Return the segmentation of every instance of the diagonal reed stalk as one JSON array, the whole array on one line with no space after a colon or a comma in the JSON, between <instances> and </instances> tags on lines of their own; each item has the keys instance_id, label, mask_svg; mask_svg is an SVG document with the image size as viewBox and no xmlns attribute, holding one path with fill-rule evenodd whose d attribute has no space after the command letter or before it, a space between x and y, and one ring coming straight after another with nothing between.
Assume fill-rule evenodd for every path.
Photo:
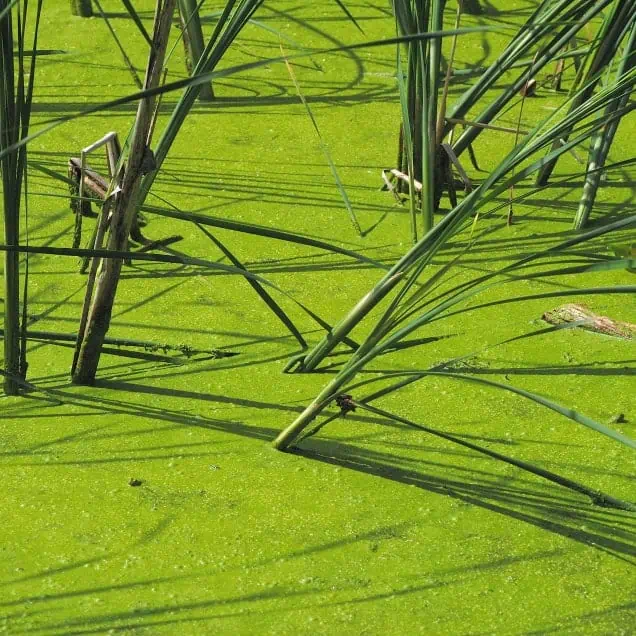
<instances>
[{"instance_id":1,"label":"diagonal reed stalk","mask_svg":"<svg viewBox=\"0 0 636 636\"><path fill-rule=\"evenodd\" d=\"M155 177L180 129L202 88L203 82L185 82L186 88L175 108L152 156L154 170L142 171L142 164L151 152L148 146L150 142L149 134L152 123L152 108L156 95L160 93L159 81L166 52L169 29L176 0L157 0L155 26L143 94L139 106L125 172L119 193L114 205L108 247L114 251L123 251L134 219L149 192ZM119 259L107 259L102 262L98 283L91 301L85 333L80 334L81 341L78 345L77 363L72 373L73 381L79 384L93 384L96 373L103 341L108 330L122 264ZM192 75L200 76L203 72L210 74L263 0L229 0L208 43L201 53ZM183 7L189 10L194 7Z\"/></svg>"},{"instance_id":2,"label":"diagonal reed stalk","mask_svg":"<svg viewBox=\"0 0 636 636\"><path fill-rule=\"evenodd\" d=\"M128 153L126 165L121 180L121 190L116 196L113 207L107 248L112 251L121 251L125 249L138 208L138 197L143 175L149 169L144 166L153 158L148 146L153 120L155 97L147 97L140 100ZM74 384L93 384L104 339L107 333L123 261L119 259L105 259L101 262L96 286L91 302L85 331L78 342L79 352L76 367L72 376ZM153 36L153 46L149 53L144 86L146 90L158 87L162 75L163 65L176 0L157 0Z\"/></svg>"}]
</instances>

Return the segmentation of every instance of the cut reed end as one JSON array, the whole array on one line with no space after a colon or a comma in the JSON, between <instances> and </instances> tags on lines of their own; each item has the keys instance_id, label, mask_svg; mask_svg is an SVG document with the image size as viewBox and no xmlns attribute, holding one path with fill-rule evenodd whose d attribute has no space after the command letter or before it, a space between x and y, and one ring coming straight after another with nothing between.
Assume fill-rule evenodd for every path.
<instances>
[{"instance_id":1,"label":"cut reed end","mask_svg":"<svg viewBox=\"0 0 636 636\"><path fill-rule=\"evenodd\" d=\"M72 15L83 17L92 17L93 14L91 0L71 0L70 4L71 6L71 11Z\"/></svg>"},{"instance_id":2,"label":"cut reed end","mask_svg":"<svg viewBox=\"0 0 636 636\"><path fill-rule=\"evenodd\" d=\"M537 87L537 83L535 79L529 79L522 87L519 91L519 94L523 97L531 97L535 95Z\"/></svg>"}]
</instances>

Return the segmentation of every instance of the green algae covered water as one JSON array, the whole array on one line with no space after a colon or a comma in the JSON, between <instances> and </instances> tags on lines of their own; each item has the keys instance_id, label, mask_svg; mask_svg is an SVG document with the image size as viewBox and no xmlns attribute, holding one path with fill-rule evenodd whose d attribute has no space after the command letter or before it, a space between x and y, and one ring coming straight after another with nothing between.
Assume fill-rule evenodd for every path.
<instances>
[{"instance_id":1,"label":"green algae covered water","mask_svg":"<svg viewBox=\"0 0 636 636\"><path fill-rule=\"evenodd\" d=\"M103 357L96 387L71 387L68 376L73 348L33 342L29 351L29 380L50 392L0 400L0 451L2 478L0 549L0 629L10 634L56 635L83 634L632 634L636 623L635 515L601 508L562 488L424 434L358 411L334 421L294 453L276 453L269 444L329 380L329 372L305 375L281 373L298 346L243 279L209 270L139 262L124 270L110 336L239 353L227 359L140 351L132 358L112 347ZM394 166L399 112L392 47L316 56L295 66L298 79L337 165L366 236L360 238L353 229L310 122L284 66L275 64L217 81L215 103L197 105L183 129L156 184L155 193L179 208L313 235L390 264L409 247L409 214L381 190L381 169ZM542 328L541 315L565 300L537 298L457 314L428 327L420 346L403 349L375 363L375 369L411 370L472 352L469 372L546 395L635 437L634 342L572 329L489 349L489 345ZM562 474L625 499L636 501L634 452L521 398L479 385L432 377L377 402L382 408ZM65 52L41 58L37 79L34 124L135 91L132 81L100 19L70 18L67 2L44 7L41 48ZM222 230L216 234L254 272L277 284L333 323L377 281L380 272L339 255ZM67 158L112 129L124 138L136 110L134 104L61 126L32 143L30 244L70 246L73 226L65 185L49 173L65 174ZM551 187L515 207L515 225L496 215L482 221L476 242L458 262L457 277L474 275L568 237L581 186ZM394 35L386 2L348 4L366 33L355 31L334 2L293 3L286 0L265 5L258 19L287 38L318 48ZM72 257L32 256L29 309L33 328L70 333L77 329L85 281ZM179 233L185 238L174 247L190 255L222 260L222 255L196 227L149 214L145 232L153 238ZM533 296L567 284L571 289L632 283L632 272L513 282L504 294ZM633 172L612 173L595 207L598 217L633 209ZM245 30L226 65L278 54L278 36L255 25ZM458 58L463 66L480 66L497 55L504 33L460 39ZM578 297L568 298L614 319L635 322L636 302L628 295ZM102 2L136 66L144 67L145 43L116 2ZM492 167L512 142L508 134L484 135L476 148L482 169ZM498 24L519 24L535 2L483 3ZM539 120L555 105L554 94L541 89L524 107L528 122ZM297 307L279 297L311 344L323 334ZM634 118L623 122L612 158L629 158ZM465 249L466 237L459 236L439 258L452 258ZM150 29L153 3L139 2L141 18ZM482 305L503 297L495 288L472 303ZM176 51L169 77L178 79L184 66ZM594 244L599 253L613 253L615 238ZM566 175L581 169L569 156L559 168ZM161 114L168 114L176 98L166 95ZM501 120L514 127L517 110ZM635 240L627 231L620 244Z\"/></svg>"}]
</instances>

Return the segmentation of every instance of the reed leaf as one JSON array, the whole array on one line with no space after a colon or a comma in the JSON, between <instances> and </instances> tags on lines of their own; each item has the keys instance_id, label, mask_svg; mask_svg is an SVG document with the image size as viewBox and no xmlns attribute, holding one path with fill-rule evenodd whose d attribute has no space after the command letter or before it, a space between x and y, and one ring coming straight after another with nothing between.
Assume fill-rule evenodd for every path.
<instances>
[{"instance_id":1,"label":"reed leaf","mask_svg":"<svg viewBox=\"0 0 636 636\"><path fill-rule=\"evenodd\" d=\"M285 60L285 64L300 100L304 107L311 122L315 132L319 140L321 150L328 164L333 177L353 226L357 233L361 236L362 231L353 209L350 201L328 147L322 136L317 122L310 107L301 90L293 68L287 58L281 40L280 45L281 53Z\"/></svg>"},{"instance_id":2,"label":"reed leaf","mask_svg":"<svg viewBox=\"0 0 636 636\"><path fill-rule=\"evenodd\" d=\"M302 335L292 321L284 311L272 297L255 278L247 277L246 280L254 290L296 339L303 349L308 346ZM248 271L245 267L220 240L215 237L206 229L201 225L196 226L215 244L232 263L235 267L246 272Z\"/></svg>"},{"instance_id":3,"label":"reed leaf","mask_svg":"<svg viewBox=\"0 0 636 636\"><path fill-rule=\"evenodd\" d=\"M458 437L415 422L370 405L366 402L352 401L352 406L406 425L472 450L501 462L509 464L564 487L589 497L594 504L603 507L631 511L636 511L636 504L624 501L547 470L541 467L502 454L469 442ZM453 375L459 379L467 379L463 376ZM499 385L500 389L506 385Z\"/></svg>"},{"instance_id":4,"label":"reed leaf","mask_svg":"<svg viewBox=\"0 0 636 636\"><path fill-rule=\"evenodd\" d=\"M385 270L389 269L386 265L357 252L340 247L332 243L295 233L259 225L196 213L170 209L155 206L143 205L140 210L149 213L199 224L279 240L312 247L346 256L366 265Z\"/></svg>"},{"instance_id":5,"label":"reed leaf","mask_svg":"<svg viewBox=\"0 0 636 636\"><path fill-rule=\"evenodd\" d=\"M146 41L150 48L154 46L151 38L142 21L132 3L131 0L121 0L128 13L139 31Z\"/></svg>"}]
</instances>

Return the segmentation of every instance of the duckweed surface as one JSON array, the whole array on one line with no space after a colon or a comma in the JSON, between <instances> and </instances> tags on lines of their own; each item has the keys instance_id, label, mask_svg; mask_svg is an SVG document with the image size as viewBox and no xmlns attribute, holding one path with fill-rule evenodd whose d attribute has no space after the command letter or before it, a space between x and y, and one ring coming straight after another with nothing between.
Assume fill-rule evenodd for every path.
<instances>
[{"instance_id":1,"label":"duckweed surface","mask_svg":"<svg viewBox=\"0 0 636 636\"><path fill-rule=\"evenodd\" d=\"M0 400L1 524L0 535L0 629L10 634L57 635L86 634L631 634L636 623L635 515L592 506L585 498L526 473L412 429L358 411L332 422L295 453L276 453L269 443L325 385L331 373L282 374L298 345L242 278L197 268L138 261L124 270L110 336L238 353L225 358L144 350L125 355L114 346L103 357L96 387L74 387L68 380L73 348L33 341L29 351L29 380L47 392ZM365 236L354 231L311 124L284 65L272 64L216 81L217 101L194 107L147 202L321 237L390 265L409 247L409 213L381 190L381 169L394 166L399 113L392 46L297 59L294 70L346 187ZM417 335L424 341L376 361L375 369L409 370L477 351L463 367L471 373L541 393L635 437L634 343L571 328L487 350L488 346L542 327L541 315L562 301L537 297L522 303L490 304L506 295L537 295L565 284L571 288L634 283L629 271L518 281L489 291L470 303L484 307L452 315ZM636 500L634 452L519 397L481 385L431 377L377 402L382 408L562 474L627 500ZM41 48L61 51L39 60L34 126L135 91L131 78L100 18L70 18L68 3L45 3ZM319 250L222 230L215 233L250 270L274 282L333 324L381 275L374 267ZM464 252L454 268L458 277L474 275L568 237L581 184L579 179L541 191L515 207L515 224L506 226L505 209L480 221L473 246L460 234L440 256L439 264ZM393 35L395 29L385 1L348 3L365 33L356 31L334 2L301 3L277 0L261 9L258 24L246 29L222 67L279 54L278 35L319 49ZM31 149L29 241L34 245L70 246L73 222L65 184L50 173L65 174L68 157L112 129L124 138L136 111L134 103L66 123L34 141ZM35 254L30 260L30 320L34 329L73 333L77 328L85 284L74 259ZM493 59L513 26L527 17L534 1L482 2L487 12L464 23L496 23L501 31L460 38L458 61L463 66L479 66ZM194 226L147 213L146 234L154 239L180 232L179 252L225 262L219 250ZM634 173L613 172L599 197L594 220L634 209ZM145 43L119 2L101 1L136 66L144 68ZM618 320L636 322L636 301L625 294L567 298ZM491 132L475 146L482 169L493 166L514 143L510 134ZM527 123L545 116L557 101L553 92L542 88L523 108ZM276 296L313 344L323 332L292 302ZM622 123L612 159L629 158L636 129L634 117ZM170 79L184 74L178 47L170 64ZM558 168L566 176L582 168L568 156ZM144 0L139 14L150 29L153 2ZM177 97L168 94L162 102L161 115L168 115ZM204 26L209 33L215 20L206 2ZM518 105L500 120L515 127ZM595 244L604 254L612 251L614 239ZM453 96L468 84L453 84Z\"/></svg>"}]
</instances>

